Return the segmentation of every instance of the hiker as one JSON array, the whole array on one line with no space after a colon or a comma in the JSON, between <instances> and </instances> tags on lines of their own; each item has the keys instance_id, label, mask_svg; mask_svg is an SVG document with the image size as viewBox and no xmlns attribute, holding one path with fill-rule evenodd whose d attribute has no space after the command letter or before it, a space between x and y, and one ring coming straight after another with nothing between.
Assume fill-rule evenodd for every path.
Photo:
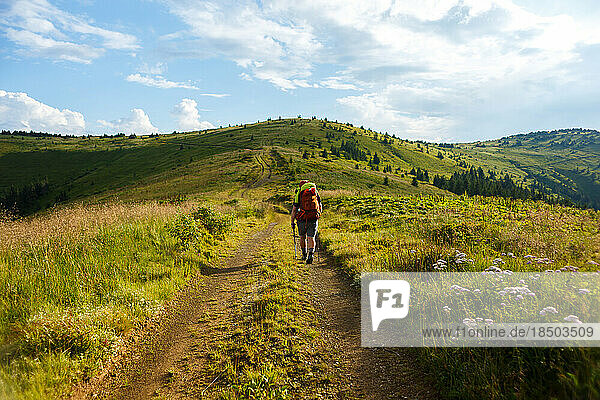
<instances>
[{"instance_id":1,"label":"hiker","mask_svg":"<svg viewBox=\"0 0 600 400\"><path fill-rule=\"evenodd\" d=\"M322 206L320 197L315 184L306 180L302 180L294 195L293 206L291 216L291 224L293 229L297 220L298 231L300 238L300 245L302 252L302 258L307 264L311 264L313 260L313 256L315 248L315 239L318 227L318 219L322 211Z\"/></svg>"}]
</instances>

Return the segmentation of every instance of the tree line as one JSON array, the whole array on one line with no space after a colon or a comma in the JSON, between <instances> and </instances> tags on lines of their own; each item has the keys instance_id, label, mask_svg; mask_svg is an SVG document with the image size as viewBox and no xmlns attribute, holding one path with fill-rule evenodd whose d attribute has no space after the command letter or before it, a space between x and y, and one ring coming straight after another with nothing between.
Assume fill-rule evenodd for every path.
<instances>
[{"instance_id":1,"label":"tree line","mask_svg":"<svg viewBox=\"0 0 600 400\"><path fill-rule=\"evenodd\" d=\"M481 167L478 168L472 167L467 171L454 172L450 178L438 175L435 175L433 179L433 185L439 188L461 195L466 194L471 196L475 195L503 197L508 198L520 199L541 200L551 204L559 204L569 206L582 206L566 198L552 194L545 193L542 189L542 185L534 185L530 188L517 184L507 173L504 177L499 177L491 170L486 174Z\"/></svg>"},{"instance_id":2,"label":"tree line","mask_svg":"<svg viewBox=\"0 0 600 400\"><path fill-rule=\"evenodd\" d=\"M50 187L46 179L37 181L18 187L13 185L6 191L0 195L0 208L8 211L16 215L25 215L29 213L37 211L39 208L39 200L50 192ZM56 200L61 201L66 199L66 194L62 193Z\"/></svg>"}]
</instances>

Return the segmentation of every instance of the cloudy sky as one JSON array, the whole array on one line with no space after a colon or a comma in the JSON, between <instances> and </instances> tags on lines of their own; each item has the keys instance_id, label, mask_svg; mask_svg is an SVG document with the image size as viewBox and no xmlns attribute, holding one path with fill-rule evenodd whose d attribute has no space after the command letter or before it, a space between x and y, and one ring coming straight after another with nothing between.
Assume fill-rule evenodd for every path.
<instances>
[{"instance_id":1,"label":"cloudy sky","mask_svg":"<svg viewBox=\"0 0 600 400\"><path fill-rule=\"evenodd\" d=\"M142 133L192 130L282 116L311 115L350 122L407 138L440 141L466 141L499 137L518 132L569 127L600 128L600 7L595 0L406 0L396 1L302 0L248 1L127 0L0 0L0 129L26 129L77 134L115 132Z\"/></svg>"}]
</instances>

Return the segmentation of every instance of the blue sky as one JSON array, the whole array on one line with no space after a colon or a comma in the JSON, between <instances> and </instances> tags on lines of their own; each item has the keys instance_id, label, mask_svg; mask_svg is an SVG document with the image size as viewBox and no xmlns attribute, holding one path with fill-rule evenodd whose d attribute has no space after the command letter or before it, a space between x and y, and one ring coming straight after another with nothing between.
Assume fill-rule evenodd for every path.
<instances>
[{"instance_id":1,"label":"blue sky","mask_svg":"<svg viewBox=\"0 0 600 400\"><path fill-rule=\"evenodd\" d=\"M413 0L395 1L301 0L249 1L133 0L109 1L79 0L0 0L0 129L26 129L79 134L168 132L200 129L280 116L315 115L354 123L407 138L437 141L466 141L499 137L518 132L569 127L600 128L600 26L600 6L591 1L479 0Z\"/></svg>"}]
</instances>

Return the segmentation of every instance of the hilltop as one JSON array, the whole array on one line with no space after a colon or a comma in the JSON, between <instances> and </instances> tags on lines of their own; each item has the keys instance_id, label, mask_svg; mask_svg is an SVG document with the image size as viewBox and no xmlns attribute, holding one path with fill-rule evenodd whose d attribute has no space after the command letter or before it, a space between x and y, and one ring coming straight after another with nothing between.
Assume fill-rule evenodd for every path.
<instances>
[{"instance_id":1,"label":"hilltop","mask_svg":"<svg viewBox=\"0 0 600 400\"><path fill-rule=\"evenodd\" d=\"M407 142L350 125L313 119L281 119L199 132L177 133L156 136L68 137L33 137L13 135L0 135L0 193L26 184L33 185L29 191L32 199L23 206L26 212L45 208L57 202L84 199L102 200L114 197L128 200L163 199L193 194L227 190L234 187L247 186L256 180L267 166L270 172L271 190L306 175L327 190L347 189L392 194L425 193L445 193L422 180L420 187L413 186L410 170L414 168L426 168L432 173L449 173L458 167L451 159L440 159L422 150L421 145Z\"/></svg>"},{"instance_id":2,"label":"hilltop","mask_svg":"<svg viewBox=\"0 0 600 400\"><path fill-rule=\"evenodd\" d=\"M449 177L456 173L467 174L472 168L479 169L506 191L495 195L513 196L520 186L540 196L525 192L525 198L567 199L570 203L600 208L600 132L578 129L522 134L491 141L460 144L437 144L406 140L337 121L295 118L273 120L197 132L144 136L89 136L85 137L7 134L0 135L0 188L6 208L18 203L19 213L26 214L47 208L57 203L79 200L102 201L117 197L124 200L166 199L246 188L266 173L264 190L274 192L303 177L309 177L325 190L350 190L357 193L398 195L415 193L452 195L445 187L432 185L434 176ZM455 192L461 195L466 190L460 186ZM512 186L505 187L505 179L509 179Z\"/></svg>"}]
</instances>

